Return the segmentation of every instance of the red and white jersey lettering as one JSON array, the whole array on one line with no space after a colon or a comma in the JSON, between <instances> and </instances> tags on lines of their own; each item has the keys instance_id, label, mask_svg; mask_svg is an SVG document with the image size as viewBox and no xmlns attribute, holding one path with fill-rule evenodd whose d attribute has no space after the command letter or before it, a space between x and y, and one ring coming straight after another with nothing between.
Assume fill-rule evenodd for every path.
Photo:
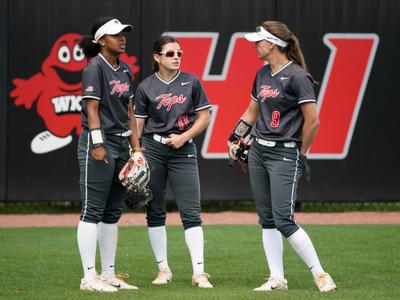
<instances>
[{"instance_id":1,"label":"red and white jersey lettering","mask_svg":"<svg viewBox=\"0 0 400 300\"><path fill-rule=\"evenodd\" d=\"M257 96L257 98L261 98L261 102L265 102L267 99L268 98L274 98L278 96L279 94L279 93L278 89L271 89L271 86L267 85L261 85L260 87L260 91Z\"/></svg>"},{"instance_id":2,"label":"red and white jersey lettering","mask_svg":"<svg viewBox=\"0 0 400 300\"><path fill-rule=\"evenodd\" d=\"M166 107L166 110L169 111L171 110L172 105L176 104L180 104L185 102L186 100L186 96L185 98L182 94L178 96L173 96L172 93L168 93L170 94L163 94L157 97L156 96L156 100L160 100L159 104L158 104L157 108L159 111L162 107Z\"/></svg>"},{"instance_id":3,"label":"red and white jersey lettering","mask_svg":"<svg viewBox=\"0 0 400 300\"><path fill-rule=\"evenodd\" d=\"M119 98L120 97L124 94L124 92L130 91L129 90L130 85L126 82L122 83L120 83L120 80L112 80L110 83L111 87L112 85L112 90L110 94L111 95L115 95L113 94L117 93Z\"/></svg>"},{"instance_id":4,"label":"red and white jersey lettering","mask_svg":"<svg viewBox=\"0 0 400 300\"><path fill-rule=\"evenodd\" d=\"M280 112L278 111L273 111L272 114L271 120L272 118L272 120L270 124L272 128L275 128L279 126L280 114Z\"/></svg>"},{"instance_id":5,"label":"red and white jersey lettering","mask_svg":"<svg viewBox=\"0 0 400 300\"><path fill-rule=\"evenodd\" d=\"M177 75L168 82L164 80L156 73L148 77L140 83L135 95L135 118L147 118L144 130L144 134L149 134L156 133L162 135L167 135L173 133L180 133L189 129L193 124L196 119L196 112L200 110L212 108L199 80L196 76L189 73L178 71Z\"/></svg>"}]
</instances>

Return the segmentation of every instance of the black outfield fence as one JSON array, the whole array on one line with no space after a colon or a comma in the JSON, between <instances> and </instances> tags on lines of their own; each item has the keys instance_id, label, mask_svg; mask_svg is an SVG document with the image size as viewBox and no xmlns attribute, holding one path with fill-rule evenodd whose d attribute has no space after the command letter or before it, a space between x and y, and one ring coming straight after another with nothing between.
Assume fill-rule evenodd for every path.
<instances>
[{"instance_id":1,"label":"black outfield fence","mask_svg":"<svg viewBox=\"0 0 400 300\"><path fill-rule=\"evenodd\" d=\"M400 197L398 118L400 103L396 92L398 77L398 34L400 30L400 2L393 0L299 0L198 0L194 1L174 0L121 0L117 2L100 0L79 1L75 0L0 0L0 191L0 202L27 201L79 201L78 166L76 155L77 140L80 132L79 114L80 108L81 73L86 63L77 51L76 45L80 35L88 33L93 20L100 16L115 16L124 22L134 24L135 30L128 34L128 49L124 59L134 68L136 85L151 73L151 43L159 34L166 33L177 37L184 51L182 69L194 73L200 78L213 105L212 122L206 133L197 139L203 200L239 200L251 198L247 174L243 173L239 167L232 168L228 166L225 142L230 131L249 102L252 83L256 70L263 64L257 59L253 45L244 40L243 34L254 30L255 26L268 19L280 20L287 24L299 38L311 73L318 82L317 91L321 128L309 154L310 176L305 176L299 191L300 201L319 202L398 201Z\"/></svg>"}]
</instances>

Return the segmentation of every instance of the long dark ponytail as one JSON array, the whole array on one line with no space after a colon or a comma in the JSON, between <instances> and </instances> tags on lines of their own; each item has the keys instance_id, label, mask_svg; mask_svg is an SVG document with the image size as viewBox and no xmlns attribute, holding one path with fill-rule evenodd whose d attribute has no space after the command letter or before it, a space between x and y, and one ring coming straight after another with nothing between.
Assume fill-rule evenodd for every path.
<instances>
[{"instance_id":1,"label":"long dark ponytail","mask_svg":"<svg viewBox=\"0 0 400 300\"><path fill-rule=\"evenodd\" d=\"M305 61L299 42L297 38L289 29L286 24L276 21L266 21L261 25L269 32L282 40L287 42L288 46L284 48L278 46L279 50L286 53L289 59L293 61L304 69L308 72L308 68Z\"/></svg>"},{"instance_id":2,"label":"long dark ponytail","mask_svg":"<svg viewBox=\"0 0 400 300\"><path fill-rule=\"evenodd\" d=\"M153 43L153 47L152 54L159 54L161 53L163 49L162 49L165 44L172 43L177 43L179 44L177 40L174 37L170 36L160 36L160 37L156 39ZM158 72L159 70L159 66L157 62L153 58L153 70L154 72Z\"/></svg>"},{"instance_id":3,"label":"long dark ponytail","mask_svg":"<svg viewBox=\"0 0 400 300\"><path fill-rule=\"evenodd\" d=\"M94 40L94 36L97 30L103 25L114 18L110 17L103 17L105 18L100 18L94 21L91 28L90 35L83 35L79 43L80 48L82 48L84 54L87 59L94 57L100 52L101 48L99 44L97 43L93 43L92 41Z\"/></svg>"}]
</instances>

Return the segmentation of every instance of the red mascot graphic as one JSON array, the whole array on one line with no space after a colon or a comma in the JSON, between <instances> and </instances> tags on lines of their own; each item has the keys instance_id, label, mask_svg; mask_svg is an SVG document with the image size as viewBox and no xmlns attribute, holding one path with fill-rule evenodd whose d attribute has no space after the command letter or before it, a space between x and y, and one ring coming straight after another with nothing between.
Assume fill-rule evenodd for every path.
<instances>
[{"instance_id":1,"label":"red mascot graphic","mask_svg":"<svg viewBox=\"0 0 400 300\"><path fill-rule=\"evenodd\" d=\"M45 123L47 130L36 135L31 142L31 148L34 153L41 154L53 151L66 146L72 141L74 133L79 135L81 130L80 119L81 103L81 74L87 63L82 51L78 45L81 35L74 33L69 33L60 37L54 44L49 55L43 63L41 71L26 80L26 79L17 78L12 81L15 87L10 93L17 106L24 105L26 109L31 109L34 102L37 102L37 111ZM134 74L138 72L140 68L136 65L137 57L124 54L120 57L131 66Z\"/></svg>"}]
</instances>

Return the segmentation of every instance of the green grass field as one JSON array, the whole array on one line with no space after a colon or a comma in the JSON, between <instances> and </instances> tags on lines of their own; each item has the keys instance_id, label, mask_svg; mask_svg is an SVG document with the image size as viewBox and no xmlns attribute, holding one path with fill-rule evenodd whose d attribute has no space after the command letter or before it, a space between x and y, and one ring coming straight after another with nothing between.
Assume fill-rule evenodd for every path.
<instances>
[{"instance_id":1,"label":"green grass field","mask_svg":"<svg viewBox=\"0 0 400 300\"><path fill-rule=\"evenodd\" d=\"M400 225L304 226L312 239L325 269L332 275L338 286L337 293L319 294L306 267L286 242L285 245L285 271L289 286L289 292L256 293L251 290L262 283L267 271L261 241L261 233L259 226L205 226L206 252L206 271L212 275L211 281L216 288L209 290L201 290L191 286L191 263L184 240L183 229L178 226L168 226L168 235L169 263L174 275L174 281L169 286L152 286L150 283L157 271L147 237L147 230L143 227L120 227L119 245L117 257L117 271L130 273L130 277L127 281L140 287L140 291L122 291L112 295L79 291L79 284L82 273L76 242L76 228L0 229L0 299L205 299L400 299Z\"/></svg>"}]
</instances>

